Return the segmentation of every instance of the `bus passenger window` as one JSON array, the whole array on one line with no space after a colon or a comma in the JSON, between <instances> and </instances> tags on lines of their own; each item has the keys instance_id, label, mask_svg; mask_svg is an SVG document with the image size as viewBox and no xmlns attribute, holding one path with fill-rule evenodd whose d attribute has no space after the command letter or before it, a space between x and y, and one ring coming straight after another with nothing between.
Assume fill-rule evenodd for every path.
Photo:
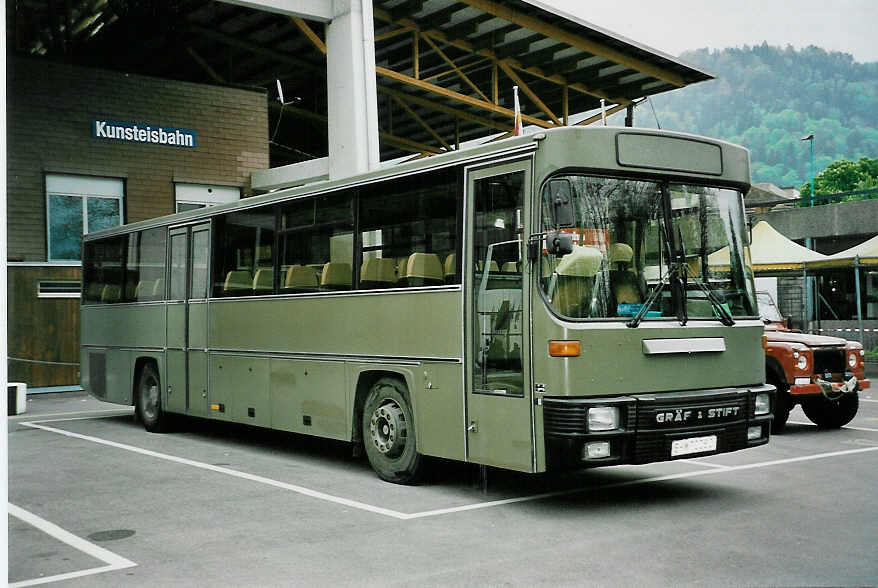
<instances>
[{"instance_id":1,"label":"bus passenger window","mask_svg":"<svg viewBox=\"0 0 878 588\"><path fill-rule=\"evenodd\" d=\"M290 202L282 205L280 209L280 229L279 240L281 273L284 279L279 282L282 293L314 292L320 290L351 290L353 278L353 201L352 190L339 193Z\"/></svg>"},{"instance_id":2,"label":"bus passenger window","mask_svg":"<svg viewBox=\"0 0 878 588\"><path fill-rule=\"evenodd\" d=\"M274 247L275 215L273 206L226 214L216 219L216 243L214 296L242 296L272 294L274 290L274 281L273 277L275 252ZM259 275L259 283L254 282Z\"/></svg>"},{"instance_id":3,"label":"bus passenger window","mask_svg":"<svg viewBox=\"0 0 878 588\"><path fill-rule=\"evenodd\" d=\"M360 231L357 254L360 266L359 289L370 289L396 287L418 287L460 283L456 252L459 245L457 216L460 194L456 169L436 171L417 176L394 179L362 187L359 206L359 221Z\"/></svg>"},{"instance_id":4,"label":"bus passenger window","mask_svg":"<svg viewBox=\"0 0 878 588\"><path fill-rule=\"evenodd\" d=\"M166 250L167 228L162 227L130 234L127 257L126 273L125 300L131 302L142 302L155 300L163 298L163 289L158 296L155 292L156 281L164 277Z\"/></svg>"},{"instance_id":5,"label":"bus passenger window","mask_svg":"<svg viewBox=\"0 0 878 588\"><path fill-rule=\"evenodd\" d=\"M83 276L84 286L83 290L84 304L108 304L122 302L125 283L124 275L129 235L124 235L84 243Z\"/></svg>"}]
</instances>

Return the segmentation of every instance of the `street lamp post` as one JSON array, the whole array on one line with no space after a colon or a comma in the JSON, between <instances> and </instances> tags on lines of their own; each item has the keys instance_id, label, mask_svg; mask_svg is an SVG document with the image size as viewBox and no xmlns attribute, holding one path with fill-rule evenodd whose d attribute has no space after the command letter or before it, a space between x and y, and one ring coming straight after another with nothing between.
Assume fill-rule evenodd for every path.
<instances>
[{"instance_id":1,"label":"street lamp post","mask_svg":"<svg viewBox=\"0 0 878 588\"><path fill-rule=\"evenodd\" d=\"M805 298L803 306L803 330L807 330L808 319L813 316L813 278L808 277L803 263L803 288L805 292ZM804 141L808 141L810 146L810 202L809 206L813 207L815 196L814 155L814 134L813 132L799 140ZM805 246L809 249L813 249L813 245L811 237L805 238Z\"/></svg>"},{"instance_id":2,"label":"street lamp post","mask_svg":"<svg viewBox=\"0 0 878 588\"><path fill-rule=\"evenodd\" d=\"M807 136L800 139L802 141L808 141L810 145L810 194L811 198L810 202L810 206L814 206L815 188L814 165L814 134L812 133Z\"/></svg>"}]
</instances>

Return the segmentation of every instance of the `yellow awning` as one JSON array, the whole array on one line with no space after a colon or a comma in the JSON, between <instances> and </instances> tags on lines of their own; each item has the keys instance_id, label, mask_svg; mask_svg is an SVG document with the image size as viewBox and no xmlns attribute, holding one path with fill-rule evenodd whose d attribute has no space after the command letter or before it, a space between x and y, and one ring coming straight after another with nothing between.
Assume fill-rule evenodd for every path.
<instances>
[{"instance_id":1,"label":"yellow awning","mask_svg":"<svg viewBox=\"0 0 878 588\"><path fill-rule=\"evenodd\" d=\"M860 244L838 253L828 256L823 260L816 261L807 263L808 269L835 268L853 267L855 258L859 258L860 265L878 265L878 235Z\"/></svg>"}]
</instances>

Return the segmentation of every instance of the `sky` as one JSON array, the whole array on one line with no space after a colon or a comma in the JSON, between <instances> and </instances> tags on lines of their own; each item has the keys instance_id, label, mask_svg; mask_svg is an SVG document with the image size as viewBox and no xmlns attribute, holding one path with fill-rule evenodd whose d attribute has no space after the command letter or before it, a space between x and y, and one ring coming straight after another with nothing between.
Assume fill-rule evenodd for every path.
<instances>
[{"instance_id":1,"label":"sky","mask_svg":"<svg viewBox=\"0 0 878 588\"><path fill-rule=\"evenodd\" d=\"M878 25L878 0L628 0L624 2L597 2L593 0L538 0L534 3L549 4L590 23L674 57L687 50L707 47L711 49L760 44L765 40L770 45L785 47L789 44L798 49L811 45L851 54L857 62L878 61L878 41L875 36Z\"/></svg>"}]
</instances>

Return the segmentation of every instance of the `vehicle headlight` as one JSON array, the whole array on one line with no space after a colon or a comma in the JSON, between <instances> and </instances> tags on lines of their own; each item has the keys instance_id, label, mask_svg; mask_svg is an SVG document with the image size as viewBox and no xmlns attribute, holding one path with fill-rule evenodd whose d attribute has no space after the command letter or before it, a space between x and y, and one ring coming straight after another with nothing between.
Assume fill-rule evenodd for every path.
<instances>
[{"instance_id":1,"label":"vehicle headlight","mask_svg":"<svg viewBox=\"0 0 878 588\"><path fill-rule=\"evenodd\" d=\"M770 412L770 393L758 393L755 397L755 415L764 415Z\"/></svg>"},{"instance_id":2,"label":"vehicle headlight","mask_svg":"<svg viewBox=\"0 0 878 588\"><path fill-rule=\"evenodd\" d=\"M856 366L858 361L856 352L849 354L848 365L852 368Z\"/></svg>"},{"instance_id":3,"label":"vehicle headlight","mask_svg":"<svg viewBox=\"0 0 878 588\"><path fill-rule=\"evenodd\" d=\"M796 366L798 370L805 371L808 366L807 357L797 352L794 353L794 358L798 357L797 358Z\"/></svg>"},{"instance_id":4,"label":"vehicle headlight","mask_svg":"<svg viewBox=\"0 0 878 588\"><path fill-rule=\"evenodd\" d=\"M619 428L619 407L593 407L588 409L587 418L588 431L607 431Z\"/></svg>"}]
</instances>

